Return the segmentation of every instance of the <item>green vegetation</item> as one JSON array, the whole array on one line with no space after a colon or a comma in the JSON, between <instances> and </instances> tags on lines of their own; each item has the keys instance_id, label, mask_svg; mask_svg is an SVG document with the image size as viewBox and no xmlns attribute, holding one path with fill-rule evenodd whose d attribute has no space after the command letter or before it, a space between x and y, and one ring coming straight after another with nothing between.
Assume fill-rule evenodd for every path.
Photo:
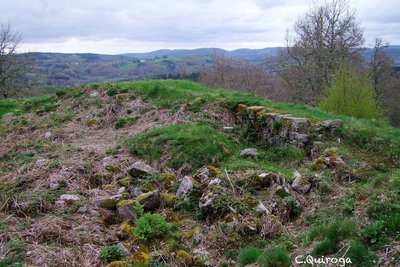
<instances>
[{"instance_id":1,"label":"green vegetation","mask_svg":"<svg viewBox=\"0 0 400 267\"><path fill-rule=\"evenodd\" d=\"M263 267L288 267L292 266L292 261L290 256L289 256L287 251L281 248L275 248L268 251L264 254L262 256L260 261L261 263L260 265Z\"/></svg>"},{"instance_id":2,"label":"green vegetation","mask_svg":"<svg viewBox=\"0 0 400 267\"><path fill-rule=\"evenodd\" d=\"M129 139L125 143L132 154L143 158L149 161L156 160L160 160L164 152L171 154L166 162L167 166L177 169L186 163L191 165L195 170L202 166L210 164L217 164L227 159L229 155L238 150L238 146L224 134L208 125L204 124L195 125L185 124L177 124L158 128L136 136Z\"/></svg>"},{"instance_id":3,"label":"green vegetation","mask_svg":"<svg viewBox=\"0 0 400 267\"><path fill-rule=\"evenodd\" d=\"M244 266L250 264L256 263L260 257L264 252L262 249L254 247L245 247L247 248L242 248L239 252L239 260L240 266Z\"/></svg>"},{"instance_id":4,"label":"green vegetation","mask_svg":"<svg viewBox=\"0 0 400 267\"><path fill-rule=\"evenodd\" d=\"M125 257L124 253L121 248L117 245L110 245L112 246L107 246L102 248L100 252L100 259L105 263L109 263L113 261L121 260Z\"/></svg>"},{"instance_id":5,"label":"green vegetation","mask_svg":"<svg viewBox=\"0 0 400 267\"><path fill-rule=\"evenodd\" d=\"M327 96L321 101L320 105L321 109L337 114L352 116L359 118L374 118L378 119L383 117L383 113L375 97L374 92L367 76L359 73L349 67L340 67L335 76L330 87L327 91Z\"/></svg>"},{"instance_id":6,"label":"green vegetation","mask_svg":"<svg viewBox=\"0 0 400 267\"><path fill-rule=\"evenodd\" d=\"M143 239L145 240L157 237L160 237L166 234L173 229L173 225L169 223L167 223L165 219L159 215L155 214L153 214L147 213L149 214L145 214L136 221L136 227L134 231L135 236L139 239Z\"/></svg>"}]
</instances>

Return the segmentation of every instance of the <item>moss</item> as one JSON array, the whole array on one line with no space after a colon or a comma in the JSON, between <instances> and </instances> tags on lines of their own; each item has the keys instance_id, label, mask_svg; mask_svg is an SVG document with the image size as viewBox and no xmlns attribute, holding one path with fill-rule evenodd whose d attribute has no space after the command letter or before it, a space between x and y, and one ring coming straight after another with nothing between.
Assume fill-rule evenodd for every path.
<instances>
[{"instance_id":1,"label":"moss","mask_svg":"<svg viewBox=\"0 0 400 267\"><path fill-rule=\"evenodd\" d=\"M109 164L105 166L105 169L113 173L119 173L121 171L119 167L115 165L111 164Z\"/></svg>"},{"instance_id":2,"label":"moss","mask_svg":"<svg viewBox=\"0 0 400 267\"><path fill-rule=\"evenodd\" d=\"M167 207L173 207L175 205L176 201L176 196L172 194L164 193L162 193L160 194L163 201Z\"/></svg>"},{"instance_id":3,"label":"moss","mask_svg":"<svg viewBox=\"0 0 400 267\"><path fill-rule=\"evenodd\" d=\"M168 211L166 215L166 220L169 222L176 222L176 223L180 221L180 216L179 218L178 214L172 211Z\"/></svg>"},{"instance_id":4,"label":"moss","mask_svg":"<svg viewBox=\"0 0 400 267\"><path fill-rule=\"evenodd\" d=\"M150 256L146 253L142 251L139 251L131 255L130 259L133 264L148 266L150 262Z\"/></svg>"},{"instance_id":5,"label":"moss","mask_svg":"<svg viewBox=\"0 0 400 267\"><path fill-rule=\"evenodd\" d=\"M125 177L127 178L124 178L118 181L118 183L121 187L122 186L126 188L130 188L129 187L131 184L131 180L132 182L131 178Z\"/></svg>"},{"instance_id":6,"label":"moss","mask_svg":"<svg viewBox=\"0 0 400 267\"><path fill-rule=\"evenodd\" d=\"M183 232L183 237L190 239L192 239L198 234L202 233L203 231L201 227L196 227L192 229L184 233Z\"/></svg>"},{"instance_id":7,"label":"moss","mask_svg":"<svg viewBox=\"0 0 400 267\"><path fill-rule=\"evenodd\" d=\"M192 265L193 261L192 256L191 258L190 254L183 250L179 250L176 255L176 260L180 262L181 263L186 264L184 265L188 266Z\"/></svg>"},{"instance_id":8,"label":"moss","mask_svg":"<svg viewBox=\"0 0 400 267\"><path fill-rule=\"evenodd\" d=\"M127 200L122 200L117 203L117 207L123 207L129 205L133 205L135 201L136 200L129 199Z\"/></svg>"},{"instance_id":9,"label":"moss","mask_svg":"<svg viewBox=\"0 0 400 267\"><path fill-rule=\"evenodd\" d=\"M134 239L135 237L134 233L135 227L134 227L130 225L126 222L125 222L121 224L120 229L120 233L122 238L127 239Z\"/></svg>"},{"instance_id":10,"label":"moss","mask_svg":"<svg viewBox=\"0 0 400 267\"><path fill-rule=\"evenodd\" d=\"M313 170L320 171L326 167L325 160L322 158L317 158L312 164L312 166L311 166Z\"/></svg>"},{"instance_id":11,"label":"moss","mask_svg":"<svg viewBox=\"0 0 400 267\"><path fill-rule=\"evenodd\" d=\"M88 118L85 122L86 126L90 127L96 125L98 123L96 119L94 118Z\"/></svg>"},{"instance_id":12,"label":"moss","mask_svg":"<svg viewBox=\"0 0 400 267\"><path fill-rule=\"evenodd\" d=\"M121 102L129 100L129 94L125 93L122 93L118 94L115 96L116 100Z\"/></svg>"},{"instance_id":13,"label":"moss","mask_svg":"<svg viewBox=\"0 0 400 267\"><path fill-rule=\"evenodd\" d=\"M160 173L160 178L163 185L165 189L170 189L174 182L176 178L176 176L172 173L162 173L161 175Z\"/></svg>"},{"instance_id":14,"label":"moss","mask_svg":"<svg viewBox=\"0 0 400 267\"><path fill-rule=\"evenodd\" d=\"M109 210L115 210L117 206L117 201L114 199L108 198L103 200L99 203L99 207Z\"/></svg>"},{"instance_id":15,"label":"moss","mask_svg":"<svg viewBox=\"0 0 400 267\"><path fill-rule=\"evenodd\" d=\"M300 185L309 185L310 183L311 182L307 179L302 177L299 182Z\"/></svg>"},{"instance_id":16,"label":"moss","mask_svg":"<svg viewBox=\"0 0 400 267\"><path fill-rule=\"evenodd\" d=\"M326 156L331 157L329 156L334 156L338 154L338 148L334 147L330 147L326 149L325 149L323 153Z\"/></svg>"},{"instance_id":17,"label":"moss","mask_svg":"<svg viewBox=\"0 0 400 267\"><path fill-rule=\"evenodd\" d=\"M214 166L210 165L208 166L207 166L211 175L212 176L216 176L222 173L221 170Z\"/></svg>"},{"instance_id":18,"label":"moss","mask_svg":"<svg viewBox=\"0 0 400 267\"><path fill-rule=\"evenodd\" d=\"M124 261L114 261L110 263L105 267L127 267L129 266L128 262Z\"/></svg>"}]
</instances>

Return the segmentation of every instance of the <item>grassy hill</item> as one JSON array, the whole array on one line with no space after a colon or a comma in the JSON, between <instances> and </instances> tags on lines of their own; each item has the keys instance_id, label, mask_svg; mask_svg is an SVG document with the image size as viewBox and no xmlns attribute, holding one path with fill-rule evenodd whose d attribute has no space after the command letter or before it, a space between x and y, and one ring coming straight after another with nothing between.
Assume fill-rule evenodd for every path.
<instances>
[{"instance_id":1,"label":"grassy hill","mask_svg":"<svg viewBox=\"0 0 400 267\"><path fill-rule=\"evenodd\" d=\"M241 266L258 262L256 266L292 266L297 256L350 258L354 266L391 266L400 261L400 130L389 126L386 122L339 117L308 106L272 102L256 96L232 91L211 89L189 81L143 81L135 82L99 83L64 90L39 98L0 101L0 250L0 267L17 263L36 266ZM293 130L296 126L287 123L292 117L308 119L311 123L310 142L303 151L289 146L275 146L265 142L263 128L270 116L285 118L272 124L272 134L279 135L285 127ZM321 133L321 121L341 119L344 124L334 131ZM252 121L244 119L243 114L253 115ZM256 153L243 153L248 148L256 149Z\"/></svg>"}]
</instances>

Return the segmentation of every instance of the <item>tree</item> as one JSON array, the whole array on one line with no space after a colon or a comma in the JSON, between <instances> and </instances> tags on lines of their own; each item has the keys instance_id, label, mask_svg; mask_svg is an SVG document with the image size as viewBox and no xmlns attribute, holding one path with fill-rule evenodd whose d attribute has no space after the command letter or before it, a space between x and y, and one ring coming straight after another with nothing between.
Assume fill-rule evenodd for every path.
<instances>
[{"instance_id":1,"label":"tree","mask_svg":"<svg viewBox=\"0 0 400 267\"><path fill-rule=\"evenodd\" d=\"M373 87L378 101L382 103L384 100L384 95L388 87L391 83L392 76L392 72L394 68L394 63L393 59L388 56L384 51L388 46L388 44L383 42L381 38L376 38L375 41L374 46L372 50L372 55L371 59L369 63L371 79L373 83Z\"/></svg>"},{"instance_id":2,"label":"tree","mask_svg":"<svg viewBox=\"0 0 400 267\"><path fill-rule=\"evenodd\" d=\"M327 90L327 96L321 101L319 105L321 109L337 114L340 114L352 116L360 118L379 118L383 117L383 113L378 101L376 99L375 94L367 75L356 71L352 67L342 65L338 70L332 81L331 85Z\"/></svg>"},{"instance_id":3,"label":"tree","mask_svg":"<svg viewBox=\"0 0 400 267\"><path fill-rule=\"evenodd\" d=\"M282 50L279 57L280 73L286 85L291 89L293 100L303 102L315 104L323 95L324 90L331 85L332 78L334 73L338 68L342 64L356 63L360 57L360 52L364 41L363 36L363 32L356 20L355 11L350 9L349 5L347 0L333 0L320 6L315 6L295 23L294 28L295 35L293 37L288 33L286 39L286 49Z\"/></svg>"},{"instance_id":4,"label":"tree","mask_svg":"<svg viewBox=\"0 0 400 267\"><path fill-rule=\"evenodd\" d=\"M12 32L10 24L6 25L1 24L0 27L0 97L8 98L9 97L14 96L24 88L26 88L28 84L28 80L25 74L26 74L30 67L29 60L25 55L21 55L16 52L18 48L22 39L20 34Z\"/></svg>"}]
</instances>

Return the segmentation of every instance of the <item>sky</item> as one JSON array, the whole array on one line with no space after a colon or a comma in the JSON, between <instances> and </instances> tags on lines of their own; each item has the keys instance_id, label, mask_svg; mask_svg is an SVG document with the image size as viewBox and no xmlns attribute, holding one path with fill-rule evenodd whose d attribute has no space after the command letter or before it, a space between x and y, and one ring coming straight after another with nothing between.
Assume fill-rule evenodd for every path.
<instances>
[{"instance_id":1,"label":"sky","mask_svg":"<svg viewBox=\"0 0 400 267\"><path fill-rule=\"evenodd\" d=\"M35 52L91 53L114 54L154 51L160 49L191 49L205 47L215 47L230 50L241 48L259 48L283 46L287 30L292 30L294 24L299 17L305 14L316 0L1 0L0 23L11 25L13 31L20 33L23 39L20 52ZM349 0L350 7L356 10L357 18L364 31L366 45L372 44L376 36L391 44L400 44L400 8L398 8L398 0Z\"/></svg>"}]
</instances>

